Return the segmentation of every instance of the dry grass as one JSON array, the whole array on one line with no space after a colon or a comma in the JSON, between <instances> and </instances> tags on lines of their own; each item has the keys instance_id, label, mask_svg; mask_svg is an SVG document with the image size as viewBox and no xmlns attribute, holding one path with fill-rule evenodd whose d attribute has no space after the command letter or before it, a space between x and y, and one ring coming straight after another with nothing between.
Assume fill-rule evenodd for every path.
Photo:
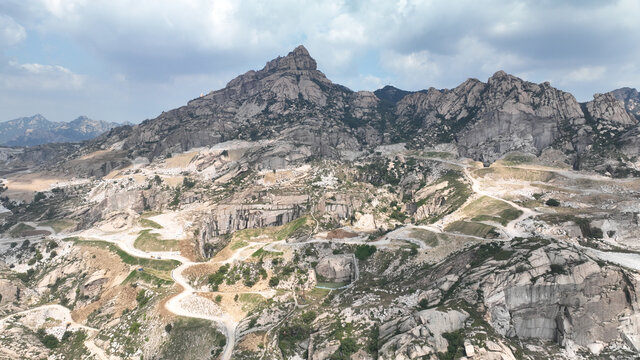
<instances>
[{"instance_id":1,"label":"dry grass","mask_svg":"<svg viewBox=\"0 0 640 360\"><path fill-rule=\"evenodd\" d=\"M548 182L559 177L558 175L550 171L531 169L525 169L497 166L490 166L492 167L479 169L473 171L474 175L481 178L490 178L496 180L507 180L511 179L529 181L535 181Z\"/></svg>"},{"instance_id":2,"label":"dry grass","mask_svg":"<svg viewBox=\"0 0 640 360\"><path fill-rule=\"evenodd\" d=\"M237 345L239 349L249 351L255 352L260 351L259 345L263 344L264 332L253 332L246 335Z\"/></svg>"},{"instance_id":3,"label":"dry grass","mask_svg":"<svg viewBox=\"0 0 640 360\"><path fill-rule=\"evenodd\" d=\"M196 152L190 152L186 153L174 154L172 157L165 160L165 168L186 168L190 164L193 159L198 153Z\"/></svg>"},{"instance_id":4,"label":"dry grass","mask_svg":"<svg viewBox=\"0 0 640 360\"><path fill-rule=\"evenodd\" d=\"M2 195L8 197L13 200L19 200L27 202L31 202L36 192L46 191L55 186L56 183L68 181L68 179L58 176L54 176L44 173L30 173L26 174L16 174L8 176L6 183L7 190Z\"/></svg>"},{"instance_id":5,"label":"dry grass","mask_svg":"<svg viewBox=\"0 0 640 360\"><path fill-rule=\"evenodd\" d=\"M446 231L451 232L455 232L468 235L485 238L496 238L498 234L493 226L475 222L461 221L456 221L446 226Z\"/></svg>"},{"instance_id":6,"label":"dry grass","mask_svg":"<svg viewBox=\"0 0 640 360\"><path fill-rule=\"evenodd\" d=\"M183 271L183 275L191 281L195 281L195 280L209 275L215 273L219 269L221 265L217 263L202 263L191 266L187 268Z\"/></svg>"},{"instance_id":7,"label":"dry grass","mask_svg":"<svg viewBox=\"0 0 640 360\"><path fill-rule=\"evenodd\" d=\"M469 204L462 209L462 212L466 217L475 221L494 221L505 225L510 221L515 219L522 215L522 211L515 208L503 201L497 200L486 196L482 196Z\"/></svg>"},{"instance_id":8,"label":"dry grass","mask_svg":"<svg viewBox=\"0 0 640 360\"><path fill-rule=\"evenodd\" d=\"M356 233L347 231L343 229L335 229L328 232L326 238L329 239L336 239L353 238L358 236L358 234Z\"/></svg>"},{"instance_id":9,"label":"dry grass","mask_svg":"<svg viewBox=\"0 0 640 360\"><path fill-rule=\"evenodd\" d=\"M54 229L56 233L58 233L65 230L70 228L75 225L76 225L76 222L71 220L63 219L60 219L56 220L52 220L41 223L38 225L44 226L48 226Z\"/></svg>"},{"instance_id":10,"label":"dry grass","mask_svg":"<svg viewBox=\"0 0 640 360\"><path fill-rule=\"evenodd\" d=\"M409 233L412 238L417 239L423 242L427 245L431 247L436 247L439 242L439 235L431 231L419 228L412 228ZM441 234L444 235L446 238L446 234Z\"/></svg>"}]
</instances>

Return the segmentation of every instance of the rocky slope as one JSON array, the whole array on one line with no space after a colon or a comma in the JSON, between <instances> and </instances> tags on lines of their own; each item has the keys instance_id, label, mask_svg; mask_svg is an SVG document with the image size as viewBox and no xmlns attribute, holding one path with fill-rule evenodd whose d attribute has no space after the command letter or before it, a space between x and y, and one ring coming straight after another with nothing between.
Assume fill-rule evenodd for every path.
<instances>
[{"instance_id":1,"label":"rocky slope","mask_svg":"<svg viewBox=\"0 0 640 360\"><path fill-rule=\"evenodd\" d=\"M79 142L91 139L121 124L97 120L92 120L85 116L81 116L70 122L52 122L39 114L29 117L25 117L7 121L0 122L0 145L11 146L34 146L48 143Z\"/></svg>"}]
</instances>

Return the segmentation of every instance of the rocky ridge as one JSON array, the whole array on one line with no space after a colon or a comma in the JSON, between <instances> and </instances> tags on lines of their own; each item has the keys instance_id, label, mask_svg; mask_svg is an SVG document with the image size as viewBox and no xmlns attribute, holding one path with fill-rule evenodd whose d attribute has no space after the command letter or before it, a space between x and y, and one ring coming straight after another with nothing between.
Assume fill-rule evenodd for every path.
<instances>
[{"instance_id":1,"label":"rocky ridge","mask_svg":"<svg viewBox=\"0 0 640 360\"><path fill-rule=\"evenodd\" d=\"M48 120L39 114L29 117L25 117L7 121L0 122L0 145L9 146L34 146L48 143L79 142L91 139L115 127L121 126L122 124L97 120L92 120L85 116L81 116L69 122L53 122Z\"/></svg>"},{"instance_id":2,"label":"rocky ridge","mask_svg":"<svg viewBox=\"0 0 640 360\"><path fill-rule=\"evenodd\" d=\"M586 168L603 172L616 168L634 168L635 152L614 146L619 138L632 139L628 134L637 132L637 92L621 89L611 93L594 95L594 100L581 104L571 94L552 87L549 83L535 84L498 70L486 83L471 78L454 89L434 89L411 93L388 86L373 93L364 91L354 92L327 79L304 47L300 46L286 56L269 61L260 71L250 71L230 81L226 87L190 101L187 105L164 113L155 119L145 121L139 125L115 129L92 142L88 149L105 149L114 148L126 150L130 159L141 155L150 158L236 139L252 140L269 139L295 144L296 152L331 158L339 158L383 144L405 142L416 148L450 142L457 146L461 154L489 164L513 150L538 155L546 149L558 149L565 154L565 161L577 168ZM598 158L603 165L589 158ZM301 160L312 155L297 158Z\"/></svg>"}]
</instances>

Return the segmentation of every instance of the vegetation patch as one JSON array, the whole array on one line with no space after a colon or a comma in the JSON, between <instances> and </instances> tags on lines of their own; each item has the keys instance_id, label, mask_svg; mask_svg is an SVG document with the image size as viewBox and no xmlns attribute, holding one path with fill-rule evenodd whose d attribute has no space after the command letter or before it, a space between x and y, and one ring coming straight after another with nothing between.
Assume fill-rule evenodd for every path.
<instances>
[{"instance_id":1,"label":"vegetation patch","mask_svg":"<svg viewBox=\"0 0 640 360\"><path fill-rule=\"evenodd\" d=\"M152 272L146 271L133 270L127 277L123 282L124 284L129 283L143 282L152 285L161 286L165 285L169 285L173 283L173 281L168 279L157 276Z\"/></svg>"},{"instance_id":2,"label":"vegetation patch","mask_svg":"<svg viewBox=\"0 0 640 360\"><path fill-rule=\"evenodd\" d=\"M603 233L601 229L596 227L591 226L591 220L573 215L569 214L545 214L539 216L540 220L550 223L555 224L560 224L568 222L573 222L578 225L581 231L582 236L586 238L592 238L599 239L603 238Z\"/></svg>"},{"instance_id":3,"label":"vegetation patch","mask_svg":"<svg viewBox=\"0 0 640 360\"><path fill-rule=\"evenodd\" d=\"M63 231L70 228L71 227L75 224L73 221L65 219L61 219L57 220L51 220L40 223L40 225L45 226L47 226L53 228L56 233Z\"/></svg>"},{"instance_id":4,"label":"vegetation patch","mask_svg":"<svg viewBox=\"0 0 640 360\"><path fill-rule=\"evenodd\" d=\"M500 261L509 260L515 252L501 248L503 247L498 243L493 243L483 244L478 246L474 254L472 262L470 264L473 268L482 264L486 261L491 259Z\"/></svg>"},{"instance_id":5,"label":"vegetation patch","mask_svg":"<svg viewBox=\"0 0 640 360\"><path fill-rule=\"evenodd\" d=\"M265 298L258 294L247 293L243 293L238 295L238 300L242 305L242 310L247 312L251 312L265 303Z\"/></svg>"},{"instance_id":6,"label":"vegetation patch","mask_svg":"<svg viewBox=\"0 0 640 360\"><path fill-rule=\"evenodd\" d=\"M265 248L261 248L257 250L250 256L255 257L261 257L259 258L266 257L271 257L280 256L284 254L283 252L274 251L270 251L263 249Z\"/></svg>"},{"instance_id":7,"label":"vegetation patch","mask_svg":"<svg viewBox=\"0 0 640 360\"><path fill-rule=\"evenodd\" d=\"M249 245L249 243L243 240L239 240L232 243L230 247L231 250L236 250L245 247Z\"/></svg>"},{"instance_id":8,"label":"vegetation patch","mask_svg":"<svg viewBox=\"0 0 640 360\"><path fill-rule=\"evenodd\" d=\"M365 260L372 255L377 251L377 250L376 246L363 244L364 245L357 245L354 253L357 259L363 261Z\"/></svg>"},{"instance_id":9,"label":"vegetation patch","mask_svg":"<svg viewBox=\"0 0 640 360\"><path fill-rule=\"evenodd\" d=\"M159 229L163 228L161 225L154 221L147 218L141 218L139 221L140 226L150 228Z\"/></svg>"},{"instance_id":10,"label":"vegetation patch","mask_svg":"<svg viewBox=\"0 0 640 360\"><path fill-rule=\"evenodd\" d=\"M139 234L134 243L134 247L144 251L160 252L169 251L175 251L179 249L179 240L167 240L161 239L159 234L151 233L150 230L141 230Z\"/></svg>"},{"instance_id":11,"label":"vegetation patch","mask_svg":"<svg viewBox=\"0 0 640 360\"><path fill-rule=\"evenodd\" d=\"M481 223L475 222L464 221L460 220L461 221L456 221L450 224L446 227L446 231L453 232L479 237L490 239L492 238L496 238L500 235L493 226Z\"/></svg>"},{"instance_id":12,"label":"vegetation patch","mask_svg":"<svg viewBox=\"0 0 640 360\"><path fill-rule=\"evenodd\" d=\"M436 186L439 184L446 182L446 186L442 189L435 192L416 202L416 207L418 208L432 201L434 196L439 196L439 194L447 194L446 198L440 207L440 210L424 220L428 223L433 223L441 219L445 216L452 213L462 206L472 194L472 190L468 184L464 181L464 176L460 171L448 170L442 177L432 183L430 186Z\"/></svg>"},{"instance_id":13,"label":"vegetation patch","mask_svg":"<svg viewBox=\"0 0 640 360\"><path fill-rule=\"evenodd\" d=\"M35 228L29 225L23 223L19 223L14 227L10 230L9 235L14 238L18 237L29 236L27 235L32 232L36 229Z\"/></svg>"},{"instance_id":14,"label":"vegetation patch","mask_svg":"<svg viewBox=\"0 0 640 360\"><path fill-rule=\"evenodd\" d=\"M119 256L122 261L126 264L139 266L146 272L148 268L162 272L169 272L179 266L180 262L176 260L161 260L142 258L133 256L121 249L116 245L105 241L95 240L77 240L75 244L82 246L91 246L109 250Z\"/></svg>"},{"instance_id":15,"label":"vegetation patch","mask_svg":"<svg viewBox=\"0 0 640 360\"><path fill-rule=\"evenodd\" d=\"M533 181L548 182L560 175L554 173L549 171L517 168L500 166L490 166L492 167L477 169L473 173L481 177L490 177L498 179L512 179L528 181Z\"/></svg>"},{"instance_id":16,"label":"vegetation patch","mask_svg":"<svg viewBox=\"0 0 640 360\"><path fill-rule=\"evenodd\" d=\"M278 339L278 345L285 358L290 358L296 355L296 344L309 338L312 331L310 324L298 320L298 321L290 323L280 329Z\"/></svg>"},{"instance_id":17,"label":"vegetation patch","mask_svg":"<svg viewBox=\"0 0 640 360\"><path fill-rule=\"evenodd\" d=\"M534 155L527 154L511 153L512 154L508 154L500 161L503 165L508 166L513 166L530 163L534 162L536 158Z\"/></svg>"},{"instance_id":18,"label":"vegetation patch","mask_svg":"<svg viewBox=\"0 0 640 360\"><path fill-rule=\"evenodd\" d=\"M466 215L471 218L472 221L494 221L506 226L511 221L516 219L522 215L522 211L517 209L505 202L487 196L483 196L464 207L462 211Z\"/></svg>"},{"instance_id":19,"label":"vegetation patch","mask_svg":"<svg viewBox=\"0 0 640 360\"><path fill-rule=\"evenodd\" d=\"M215 327L210 321L198 319L186 318L178 318L178 320L172 323L171 330L169 333L169 338L164 343L161 359L205 359L216 358L222 351L226 343L226 337L219 331Z\"/></svg>"},{"instance_id":20,"label":"vegetation patch","mask_svg":"<svg viewBox=\"0 0 640 360\"><path fill-rule=\"evenodd\" d=\"M277 241L286 239L304 233L307 229L306 225L308 218L304 216L281 226L275 227L270 227L251 229L245 229L233 233L232 237L232 241L247 241L257 237L265 237Z\"/></svg>"},{"instance_id":21,"label":"vegetation patch","mask_svg":"<svg viewBox=\"0 0 640 360\"><path fill-rule=\"evenodd\" d=\"M409 233L412 238L417 239L423 242L427 245L431 247L436 247L438 244L438 234L431 231L419 228L412 228Z\"/></svg>"}]
</instances>

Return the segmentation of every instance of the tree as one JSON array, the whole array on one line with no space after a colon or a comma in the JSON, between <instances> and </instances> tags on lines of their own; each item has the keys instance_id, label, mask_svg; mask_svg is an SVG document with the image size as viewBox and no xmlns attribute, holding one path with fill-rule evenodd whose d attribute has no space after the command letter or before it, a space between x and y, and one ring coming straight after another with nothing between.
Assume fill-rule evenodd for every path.
<instances>
[{"instance_id":1,"label":"tree","mask_svg":"<svg viewBox=\"0 0 640 360\"><path fill-rule=\"evenodd\" d=\"M560 202L558 200L551 198L544 203L548 206L555 207L556 207L560 206Z\"/></svg>"},{"instance_id":2,"label":"tree","mask_svg":"<svg viewBox=\"0 0 640 360\"><path fill-rule=\"evenodd\" d=\"M45 194L41 192L37 192L34 196L34 202L40 202L38 201L46 199L46 195Z\"/></svg>"},{"instance_id":3,"label":"tree","mask_svg":"<svg viewBox=\"0 0 640 360\"><path fill-rule=\"evenodd\" d=\"M357 259L362 261L366 259L377 251L377 248L374 246L364 244L366 245L358 245L356 248L355 255Z\"/></svg>"},{"instance_id":4,"label":"tree","mask_svg":"<svg viewBox=\"0 0 640 360\"><path fill-rule=\"evenodd\" d=\"M168 333L170 333L172 329L172 325L173 324L169 323L165 326L165 331Z\"/></svg>"}]
</instances>

